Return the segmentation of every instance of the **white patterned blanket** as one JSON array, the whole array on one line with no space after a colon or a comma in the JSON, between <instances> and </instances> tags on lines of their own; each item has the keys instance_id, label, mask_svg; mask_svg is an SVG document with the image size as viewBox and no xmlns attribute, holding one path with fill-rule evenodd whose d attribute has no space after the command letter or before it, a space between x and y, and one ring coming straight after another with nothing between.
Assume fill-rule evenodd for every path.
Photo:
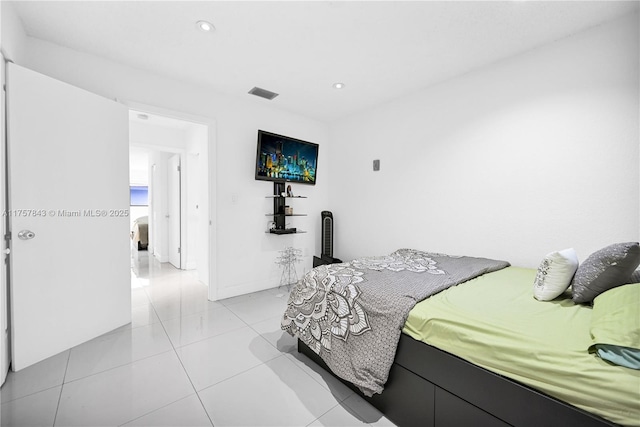
<instances>
[{"instance_id":1,"label":"white patterned blanket","mask_svg":"<svg viewBox=\"0 0 640 427\"><path fill-rule=\"evenodd\" d=\"M356 385L367 396L382 392L392 365L402 329L410 311L416 303L438 292L483 274L510 266L507 262L481 258L453 256L401 248L388 256L364 258L341 264L322 265L311 270L294 287L289 296L288 305L281 322L281 328L290 334L299 338L323 359L334 373Z\"/></svg>"}]
</instances>

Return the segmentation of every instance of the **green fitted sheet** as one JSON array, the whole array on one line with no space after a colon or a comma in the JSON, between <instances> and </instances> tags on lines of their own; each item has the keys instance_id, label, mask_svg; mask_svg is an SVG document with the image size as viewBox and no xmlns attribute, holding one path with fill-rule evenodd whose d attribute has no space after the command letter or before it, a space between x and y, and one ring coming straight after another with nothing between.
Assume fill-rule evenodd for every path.
<instances>
[{"instance_id":1,"label":"green fitted sheet","mask_svg":"<svg viewBox=\"0 0 640 427\"><path fill-rule=\"evenodd\" d=\"M640 426L640 371L610 364L587 350L593 344L590 334L592 307L574 304L568 292L552 301L542 302L533 298L533 286L536 270L514 267L508 267L448 289L417 304L410 313L403 331L407 335L458 356L477 365L520 382L554 397L619 424Z\"/></svg>"}]
</instances>

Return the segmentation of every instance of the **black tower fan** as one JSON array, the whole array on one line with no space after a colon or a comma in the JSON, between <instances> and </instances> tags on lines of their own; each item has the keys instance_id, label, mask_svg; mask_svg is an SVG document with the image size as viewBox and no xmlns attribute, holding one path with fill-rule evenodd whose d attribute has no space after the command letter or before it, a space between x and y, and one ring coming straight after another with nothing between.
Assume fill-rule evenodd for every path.
<instances>
[{"instance_id":1,"label":"black tower fan","mask_svg":"<svg viewBox=\"0 0 640 427\"><path fill-rule=\"evenodd\" d=\"M319 258L315 256L313 258L313 267L325 264L341 263L341 260L333 257L333 232L334 228L333 219L333 214L329 211L321 211L321 218L322 229L321 234L321 257Z\"/></svg>"},{"instance_id":2,"label":"black tower fan","mask_svg":"<svg viewBox=\"0 0 640 427\"><path fill-rule=\"evenodd\" d=\"M333 214L329 211L321 211L322 230L321 253L321 258L333 258Z\"/></svg>"}]
</instances>

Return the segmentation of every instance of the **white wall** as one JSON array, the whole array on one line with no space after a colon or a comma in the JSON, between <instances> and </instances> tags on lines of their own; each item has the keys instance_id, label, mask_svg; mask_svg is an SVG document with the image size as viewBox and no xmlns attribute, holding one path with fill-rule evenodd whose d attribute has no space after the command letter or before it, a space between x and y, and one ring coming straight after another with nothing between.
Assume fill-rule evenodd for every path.
<instances>
[{"instance_id":1,"label":"white wall","mask_svg":"<svg viewBox=\"0 0 640 427\"><path fill-rule=\"evenodd\" d=\"M186 133L184 129L174 128L143 122L131 121L129 124L130 144L136 147L140 147L178 153L184 151L186 147Z\"/></svg>"},{"instance_id":2,"label":"white wall","mask_svg":"<svg viewBox=\"0 0 640 427\"><path fill-rule=\"evenodd\" d=\"M204 125L188 129L186 137L186 173L187 205L186 209L187 217L187 238L186 265L187 269L198 267L198 279L207 285L209 272L207 259L201 255L208 253L208 241L206 237L208 229L208 199L205 186L198 184L208 182L208 171L206 163L208 158L207 142L207 129Z\"/></svg>"},{"instance_id":3,"label":"white wall","mask_svg":"<svg viewBox=\"0 0 640 427\"><path fill-rule=\"evenodd\" d=\"M328 144L328 126L321 122L277 109L277 101L268 101L248 95L244 97L229 97L203 87L168 79L36 39L26 38L22 65L42 73L106 97L214 119L216 123L216 135L211 136L215 141L215 163L210 170L212 186L216 195L215 209L209 214L213 220L215 248L211 252L217 254L217 269L212 274L218 283L213 298L223 298L277 286L280 278L280 272L274 262L280 250L289 245L303 249L306 261L298 266L300 272L311 267L311 257L319 251L320 211L327 208L328 190L326 148ZM267 219L264 215L272 209L265 196L272 193L271 183L253 180L258 128L321 144L317 186L294 186L296 192L310 197L293 208L309 213L309 217L294 218L295 225L310 231L306 234L287 236L266 235Z\"/></svg>"},{"instance_id":4,"label":"white wall","mask_svg":"<svg viewBox=\"0 0 640 427\"><path fill-rule=\"evenodd\" d=\"M574 246L582 260L595 250L613 242L639 240L639 117L638 20L637 14L511 58L334 124L331 128L332 153L330 167L332 196L329 202L335 216L335 256L342 258L388 253L402 246L432 251L506 259L516 265L535 267L547 252ZM381 171L372 172L373 159L381 159Z\"/></svg>"}]
</instances>

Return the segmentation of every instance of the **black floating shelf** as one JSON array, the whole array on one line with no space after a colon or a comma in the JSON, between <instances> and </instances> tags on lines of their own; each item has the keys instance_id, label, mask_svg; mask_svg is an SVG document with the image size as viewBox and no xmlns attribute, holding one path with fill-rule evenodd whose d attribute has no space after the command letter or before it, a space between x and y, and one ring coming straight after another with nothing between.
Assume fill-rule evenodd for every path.
<instances>
[{"instance_id":1,"label":"black floating shelf","mask_svg":"<svg viewBox=\"0 0 640 427\"><path fill-rule=\"evenodd\" d=\"M279 235L288 235L299 234L303 234L307 233L307 231L298 229L294 232L284 233L278 233L272 232L269 230L265 232L266 234Z\"/></svg>"}]
</instances>

